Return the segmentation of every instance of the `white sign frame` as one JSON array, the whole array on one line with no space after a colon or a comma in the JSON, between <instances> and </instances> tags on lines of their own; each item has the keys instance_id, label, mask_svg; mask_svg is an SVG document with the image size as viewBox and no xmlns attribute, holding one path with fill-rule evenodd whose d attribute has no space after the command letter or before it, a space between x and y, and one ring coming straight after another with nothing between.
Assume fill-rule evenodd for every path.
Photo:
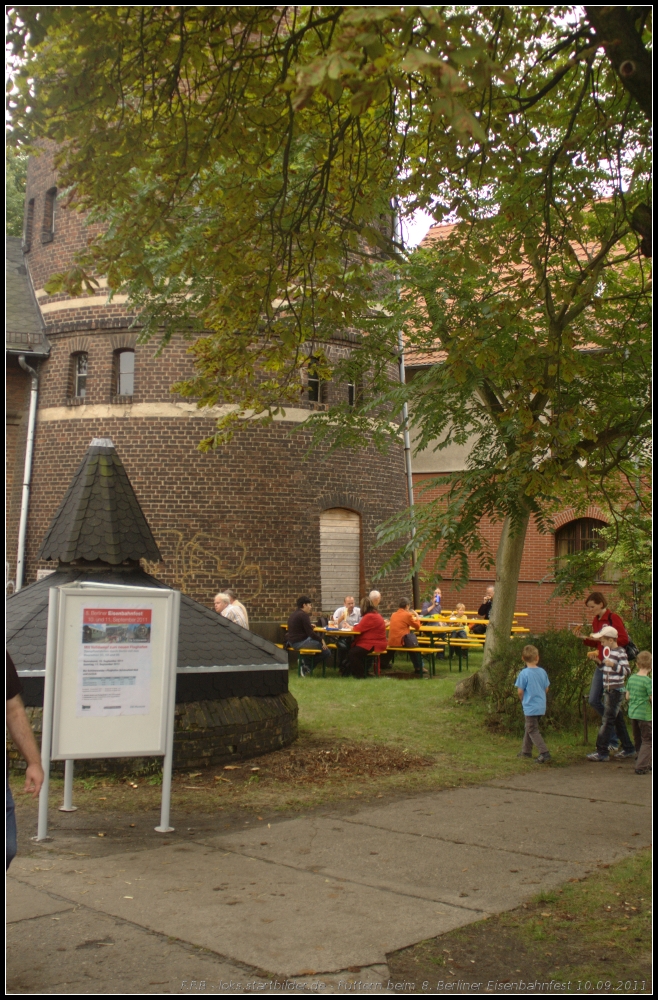
<instances>
[{"instance_id":1,"label":"white sign frame","mask_svg":"<svg viewBox=\"0 0 658 1000\"><path fill-rule=\"evenodd\" d=\"M45 778L40 794L37 841L47 839L49 769L51 760L66 760L67 784L71 784L73 760L87 758L164 756L161 816L158 832L170 832L169 819L173 757L173 744L180 608L180 592L162 588L147 588L85 582L49 589L49 603L42 733L42 760ZM148 711L142 714L122 715L105 718L76 716L79 655L82 644L83 607L103 608L109 605L119 609L151 608L152 621Z\"/></svg>"}]
</instances>

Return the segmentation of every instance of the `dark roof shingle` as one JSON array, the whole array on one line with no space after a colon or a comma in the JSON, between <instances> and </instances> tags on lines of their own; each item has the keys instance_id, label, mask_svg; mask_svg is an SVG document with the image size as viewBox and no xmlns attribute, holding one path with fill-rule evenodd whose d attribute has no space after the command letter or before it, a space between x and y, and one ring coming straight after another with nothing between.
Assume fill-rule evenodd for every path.
<instances>
[{"instance_id":1,"label":"dark roof shingle","mask_svg":"<svg viewBox=\"0 0 658 1000\"><path fill-rule=\"evenodd\" d=\"M90 562L100 560L111 565L118 565L127 560L145 559L155 562L161 561L160 552L120 459L110 439L101 438L93 440L69 487L46 533L39 552L39 558L58 560L66 564L80 558Z\"/></svg>"},{"instance_id":2,"label":"dark roof shingle","mask_svg":"<svg viewBox=\"0 0 658 1000\"><path fill-rule=\"evenodd\" d=\"M169 589L161 582L140 570L121 571L108 567L107 571L90 574L81 569L60 569L8 598L6 616L7 648L18 670L42 670L45 666L45 658L49 592L51 587L69 585L79 580L163 589ZM181 595L178 652L178 667L270 665L288 663L287 654L268 641L221 616L185 595Z\"/></svg>"}]
</instances>

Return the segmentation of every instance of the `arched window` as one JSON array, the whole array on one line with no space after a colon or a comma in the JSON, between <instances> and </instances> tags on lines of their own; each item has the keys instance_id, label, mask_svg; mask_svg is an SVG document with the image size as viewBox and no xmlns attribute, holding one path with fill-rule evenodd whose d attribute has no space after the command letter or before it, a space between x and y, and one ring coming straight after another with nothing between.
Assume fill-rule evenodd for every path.
<instances>
[{"instance_id":1,"label":"arched window","mask_svg":"<svg viewBox=\"0 0 658 1000\"><path fill-rule=\"evenodd\" d=\"M57 194L57 188L53 187L46 192L44 206L44 212L42 228L42 243L46 243L52 241L54 237L55 221L55 205Z\"/></svg>"},{"instance_id":2,"label":"arched window","mask_svg":"<svg viewBox=\"0 0 658 1000\"><path fill-rule=\"evenodd\" d=\"M361 522L360 515L353 511L341 508L331 508L320 513L321 592L322 610L332 611L341 605L346 596L354 596L358 605L359 600L361 559Z\"/></svg>"},{"instance_id":3,"label":"arched window","mask_svg":"<svg viewBox=\"0 0 658 1000\"><path fill-rule=\"evenodd\" d=\"M115 369L114 390L117 396L133 396L134 388L134 374L135 352L131 349L124 349L115 352Z\"/></svg>"},{"instance_id":4,"label":"arched window","mask_svg":"<svg viewBox=\"0 0 658 1000\"><path fill-rule=\"evenodd\" d=\"M321 396L321 384L320 379L317 373L316 363L316 359L311 357L308 368L307 397L310 402L320 402Z\"/></svg>"},{"instance_id":5,"label":"arched window","mask_svg":"<svg viewBox=\"0 0 658 1000\"><path fill-rule=\"evenodd\" d=\"M86 387L88 372L88 354L84 352L80 352L72 355L72 394L74 398L82 399L86 397Z\"/></svg>"},{"instance_id":6,"label":"arched window","mask_svg":"<svg viewBox=\"0 0 658 1000\"><path fill-rule=\"evenodd\" d=\"M560 558L593 548L597 548L603 551L606 547L605 541L598 535L599 530L606 527L605 522L592 518L581 518L564 524L555 534L555 557Z\"/></svg>"},{"instance_id":7,"label":"arched window","mask_svg":"<svg viewBox=\"0 0 658 1000\"><path fill-rule=\"evenodd\" d=\"M580 518L563 525L555 534L555 553L557 560L564 559L566 556L596 548L604 552L607 546L604 539L600 537L599 531L607 526L605 522L594 518ZM607 563L602 566L597 582L615 582L620 576L619 570Z\"/></svg>"},{"instance_id":8,"label":"arched window","mask_svg":"<svg viewBox=\"0 0 658 1000\"><path fill-rule=\"evenodd\" d=\"M25 219L25 230L23 247L24 253L30 252L33 238L34 216L35 199L33 198L28 201Z\"/></svg>"}]
</instances>

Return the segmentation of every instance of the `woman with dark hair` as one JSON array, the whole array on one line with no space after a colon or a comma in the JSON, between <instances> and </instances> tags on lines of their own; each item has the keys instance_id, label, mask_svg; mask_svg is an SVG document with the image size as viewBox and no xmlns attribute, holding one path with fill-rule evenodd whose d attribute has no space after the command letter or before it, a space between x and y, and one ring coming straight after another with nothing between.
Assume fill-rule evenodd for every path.
<instances>
[{"instance_id":1,"label":"woman with dark hair","mask_svg":"<svg viewBox=\"0 0 658 1000\"><path fill-rule=\"evenodd\" d=\"M608 625L614 627L618 634L617 645L625 647L629 641L628 633L620 616L608 609L606 596L600 592L592 592L585 601L586 608L593 614L592 633L599 633L604 626ZM593 648L587 654L588 658L596 660L597 664L592 679L588 700L589 704L602 718L604 713L603 696L603 649L606 642L585 636L584 641L585 645ZM618 743L615 738L611 744L614 749L618 749Z\"/></svg>"},{"instance_id":2,"label":"woman with dark hair","mask_svg":"<svg viewBox=\"0 0 658 1000\"><path fill-rule=\"evenodd\" d=\"M385 653L387 649L386 625L384 619L371 599L367 597L362 600L360 605L361 613L361 620L351 628L353 632L359 633L353 642L346 659L344 673L363 678L366 676L368 652Z\"/></svg>"}]
</instances>

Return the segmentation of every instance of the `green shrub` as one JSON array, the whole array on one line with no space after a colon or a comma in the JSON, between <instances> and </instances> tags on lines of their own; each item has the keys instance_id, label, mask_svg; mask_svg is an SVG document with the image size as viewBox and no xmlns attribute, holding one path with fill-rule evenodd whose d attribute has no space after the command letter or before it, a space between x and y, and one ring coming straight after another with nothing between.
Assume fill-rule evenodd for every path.
<instances>
[{"instance_id":1,"label":"green shrub","mask_svg":"<svg viewBox=\"0 0 658 1000\"><path fill-rule=\"evenodd\" d=\"M643 650L651 651L652 647L652 624L639 619L631 619L625 623L629 636L641 652Z\"/></svg>"},{"instance_id":2,"label":"green shrub","mask_svg":"<svg viewBox=\"0 0 658 1000\"><path fill-rule=\"evenodd\" d=\"M509 732L521 734L524 728L523 712L514 682L523 665L521 650L529 641L538 648L540 655L540 664L546 671L550 680L545 721L551 728L573 730L578 727L582 716L582 695L589 691L594 664L586 658L587 650L582 641L568 629L550 630L536 636L511 639L506 646L490 663L487 697L490 723Z\"/></svg>"}]
</instances>

